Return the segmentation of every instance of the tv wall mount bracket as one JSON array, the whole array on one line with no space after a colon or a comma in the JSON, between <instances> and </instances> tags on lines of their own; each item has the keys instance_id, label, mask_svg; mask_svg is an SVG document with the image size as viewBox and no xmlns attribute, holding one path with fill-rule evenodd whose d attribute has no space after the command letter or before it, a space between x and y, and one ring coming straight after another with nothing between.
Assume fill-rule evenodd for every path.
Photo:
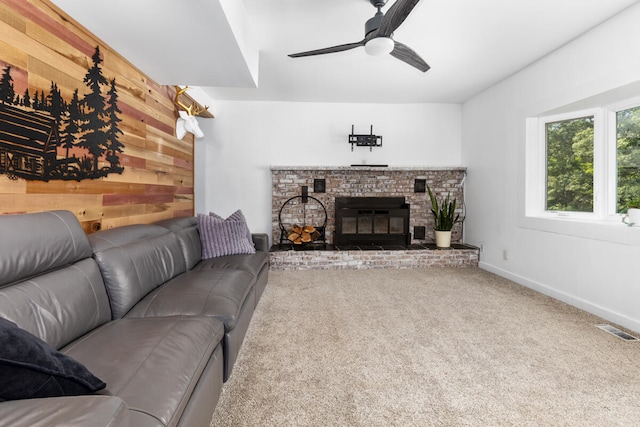
<instances>
[{"instance_id":1,"label":"tv wall mount bracket","mask_svg":"<svg viewBox=\"0 0 640 427\"><path fill-rule=\"evenodd\" d=\"M352 125L352 130L348 140L351 145L351 151L353 151L354 145L360 147L369 147L371 152L373 147L382 147L382 136L378 136L373 134L373 125L371 125L370 134L354 134L354 125Z\"/></svg>"}]
</instances>

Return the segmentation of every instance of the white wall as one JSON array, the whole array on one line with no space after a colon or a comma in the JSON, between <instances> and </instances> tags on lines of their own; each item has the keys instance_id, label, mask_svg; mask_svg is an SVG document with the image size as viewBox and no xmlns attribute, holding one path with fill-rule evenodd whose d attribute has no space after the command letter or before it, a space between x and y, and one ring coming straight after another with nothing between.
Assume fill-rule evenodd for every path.
<instances>
[{"instance_id":1,"label":"white wall","mask_svg":"<svg viewBox=\"0 0 640 427\"><path fill-rule=\"evenodd\" d=\"M469 168L466 190L467 220L465 224L466 242L485 246L480 258L482 267L602 316L613 322L640 332L640 228L627 228L621 224L607 226L586 224L546 231L529 226L524 217L525 167L525 117L542 113L640 80L640 24L640 4L630 9L500 83L469 100L463 107L463 164ZM625 240L612 237L622 233L628 233Z\"/></svg>"},{"instance_id":2,"label":"white wall","mask_svg":"<svg viewBox=\"0 0 640 427\"><path fill-rule=\"evenodd\" d=\"M312 103L211 101L214 120L199 120L206 137L196 141L195 160L195 208L198 213L213 211L225 217L240 207L246 216L251 230L271 234L271 166L347 166L351 164L387 164L391 166L461 166L461 105L455 104L328 104ZM383 146L376 148L355 147L352 153L348 138L353 123L356 133L368 134L372 123L374 134L383 136Z\"/></svg>"}]
</instances>

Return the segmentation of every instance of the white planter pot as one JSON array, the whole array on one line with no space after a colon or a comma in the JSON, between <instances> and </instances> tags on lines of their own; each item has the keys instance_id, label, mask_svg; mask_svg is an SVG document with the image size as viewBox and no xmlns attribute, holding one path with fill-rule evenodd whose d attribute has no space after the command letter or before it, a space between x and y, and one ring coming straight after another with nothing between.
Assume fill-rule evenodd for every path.
<instances>
[{"instance_id":1,"label":"white planter pot","mask_svg":"<svg viewBox=\"0 0 640 427\"><path fill-rule=\"evenodd\" d=\"M630 226L633 226L640 227L640 209L634 208L629 208L627 214L623 217L622 221L626 224Z\"/></svg>"},{"instance_id":2,"label":"white planter pot","mask_svg":"<svg viewBox=\"0 0 640 427\"><path fill-rule=\"evenodd\" d=\"M451 241L451 231L441 231L435 230L436 244L437 248L446 248L450 247Z\"/></svg>"}]
</instances>

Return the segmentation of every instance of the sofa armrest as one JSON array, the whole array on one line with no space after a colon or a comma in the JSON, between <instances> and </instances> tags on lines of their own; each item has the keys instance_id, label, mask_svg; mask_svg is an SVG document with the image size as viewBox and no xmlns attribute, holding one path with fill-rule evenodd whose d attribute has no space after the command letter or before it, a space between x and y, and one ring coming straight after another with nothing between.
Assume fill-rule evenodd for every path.
<instances>
[{"instance_id":1,"label":"sofa armrest","mask_svg":"<svg viewBox=\"0 0 640 427\"><path fill-rule=\"evenodd\" d=\"M0 427L42 427L59 426L82 427L86 426L105 427L130 427L130 414L126 403L116 396L94 395L82 396L43 398L0 402Z\"/></svg>"},{"instance_id":2,"label":"sofa armrest","mask_svg":"<svg viewBox=\"0 0 640 427\"><path fill-rule=\"evenodd\" d=\"M253 233L252 236L256 251L267 252L268 254L269 250L269 244L268 235L265 233Z\"/></svg>"}]
</instances>

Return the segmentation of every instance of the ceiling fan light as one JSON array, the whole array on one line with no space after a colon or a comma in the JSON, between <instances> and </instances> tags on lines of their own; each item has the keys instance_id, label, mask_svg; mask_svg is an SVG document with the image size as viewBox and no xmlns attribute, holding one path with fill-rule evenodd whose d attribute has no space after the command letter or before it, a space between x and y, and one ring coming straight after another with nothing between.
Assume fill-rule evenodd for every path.
<instances>
[{"instance_id":1,"label":"ceiling fan light","mask_svg":"<svg viewBox=\"0 0 640 427\"><path fill-rule=\"evenodd\" d=\"M377 37L368 41L365 45L365 50L367 54L374 56L379 56L383 55L388 54L393 51L395 43L390 37Z\"/></svg>"}]
</instances>

